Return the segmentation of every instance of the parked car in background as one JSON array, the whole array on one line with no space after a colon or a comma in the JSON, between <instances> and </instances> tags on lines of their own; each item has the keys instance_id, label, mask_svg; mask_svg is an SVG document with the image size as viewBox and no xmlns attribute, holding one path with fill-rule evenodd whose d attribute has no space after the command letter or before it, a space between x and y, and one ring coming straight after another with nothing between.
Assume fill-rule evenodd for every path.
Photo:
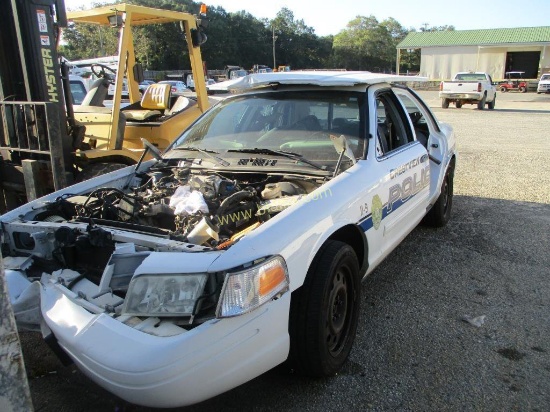
<instances>
[{"instance_id":1,"label":"parked car in background","mask_svg":"<svg viewBox=\"0 0 550 412\"><path fill-rule=\"evenodd\" d=\"M11 300L19 327L41 329L51 345L67 354L88 377L130 403L156 407L174 407L196 403L233 388L288 360L295 372L314 377L332 377L343 367L353 346L362 302L361 283L421 221L436 227L444 226L451 217L456 140L451 125L439 122L425 102L401 83L422 78L358 72L292 72L248 75L232 83L233 94L203 114L162 153L152 144L143 141L154 159L93 178L34 201L0 216L3 260ZM429 258L430 250L418 250Z\"/></svg>"},{"instance_id":2,"label":"parked car in background","mask_svg":"<svg viewBox=\"0 0 550 412\"><path fill-rule=\"evenodd\" d=\"M79 76L70 74L69 77L70 88L73 102L76 105L80 105L84 99L88 91L88 81Z\"/></svg>"},{"instance_id":3,"label":"parked car in background","mask_svg":"<svg viewBox=\"0 0 550 412\"><path fill-rule=\"evenodd\" d=\"M445 81L440 83L439 96L442 102L442 108L448 108L450 103L454 102L457 109L461 108L463 104L475 104L479 110L483 110L486 104L489 109L494 109L496 101L496 89L489 74L482 72L457 72L452 81Z\"/></svg>"},{"instance_id":4,"label":"parked car in background","mask_svg":"<svg viewBox=\"0 0 550 412\"><path fill-rule=\"evenodd\" d=\"M186 92L190 91L190 89L186 86L184 82L182 81L164 80L166 81L161 81L157 83L162 84L170 84L171 86L171 93L176 95L185 93Z\"/></svg>"},{"instance_id":5,"label":"parked car in background","mask_svg":"<svg viewBox=\"0 0 550 412\"><path fill-rule=\"evenodd\" d=\"M541 76L537 87L537 93L550 93L550 73L546 73Z\"/></svg>"},{"instance_id":6,"label":"parked car in background","mask_svg":"<svg viewBox=\"0 0 550 412\"><path fill-rule=\"evenodd\" d=\"M149 86L149 85L157 83L155 81L151 80L145 80L139 84L139 90L142 94Z\"/></svg>"}]
</instances>

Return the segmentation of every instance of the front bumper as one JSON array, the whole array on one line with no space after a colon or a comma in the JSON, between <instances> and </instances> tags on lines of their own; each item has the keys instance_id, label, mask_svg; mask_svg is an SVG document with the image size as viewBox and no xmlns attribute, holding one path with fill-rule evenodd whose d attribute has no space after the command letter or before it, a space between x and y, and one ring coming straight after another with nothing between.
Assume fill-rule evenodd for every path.
<instances>
[{"instance_id":1,"label":"front bumper","mask_svg":"<svg viewBox=\"0 0 550 412\"><path fill-rule=\"evenodd\" d=\"M188 405L199 402L231 389L256 377L284 361L288 357L289 347L288 322L290 302L290 292L245 315L232 318L211 320L193 329L174 336L160 337L142 332L104 314L92 314L72 301L53 285L46 284L41 288L41 309L44 320L63 348L83 373L105 389L132 403L154 407L172 407Z\"/></svg>"}]
</instances>

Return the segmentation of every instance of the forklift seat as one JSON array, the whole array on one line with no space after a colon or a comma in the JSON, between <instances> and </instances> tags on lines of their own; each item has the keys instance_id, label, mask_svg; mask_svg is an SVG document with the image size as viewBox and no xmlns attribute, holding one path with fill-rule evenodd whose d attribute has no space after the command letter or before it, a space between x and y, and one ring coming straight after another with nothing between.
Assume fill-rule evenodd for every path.
<instances>
[{"instance_id":1,"label":"forklift seat","mask_svg":"<svg viewBox=\"0 0 550 412\"><path fill-rule=\"evenodd\" d=\"M141 109L129 110L125 110L124 114L127 120L143 121L153 117L163 115L165 110L169 109L169 107L171 96L171 88L170 84L164 84L152 84L147 88L143 94L140 105Z\"/></svg>"},{"instance_id":2,"label":"forklift seat","mask_svg":"<svg viewBox=\"0 0 550 412\"><path fill-rule=\"evenodd\" d=\"M103 103L107 96L108 92L109 83L107 79L101 78L94 81L90 87L90 88L80 105L81 106L86 106L103 107Z\"/></svg>"}]
</instances>

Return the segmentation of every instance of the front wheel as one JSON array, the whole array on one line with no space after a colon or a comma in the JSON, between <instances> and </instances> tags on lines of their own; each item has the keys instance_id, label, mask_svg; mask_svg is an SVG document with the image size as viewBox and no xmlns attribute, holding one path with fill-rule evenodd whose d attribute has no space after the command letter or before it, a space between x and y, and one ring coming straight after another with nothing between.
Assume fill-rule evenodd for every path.
<instances>
[{"instance_id":1,"label":"front wheel","mask_svg":"<svg viewBox=\"0 0 550 412\"><path fill-rule=\"evenodd\" d=\"M509 90L505 87L500 87L500 92L504 93L508 91Z\"/></svg>"},{"instance_id":2,"label":"front wheel","mask_svg":"<svg viewBox=\"0 0 550 412\"><path fill-rule=\"evenodd\" d=\"M303 286L292 294L289 329L290 337L290 362L296 371L303 374L316 377L332 376L339 371L350 353L356 335L360 304L360 279L358 259L352 247L343 242L329 240L320 250L310 266Z\"/></svg>"}]
</instances>

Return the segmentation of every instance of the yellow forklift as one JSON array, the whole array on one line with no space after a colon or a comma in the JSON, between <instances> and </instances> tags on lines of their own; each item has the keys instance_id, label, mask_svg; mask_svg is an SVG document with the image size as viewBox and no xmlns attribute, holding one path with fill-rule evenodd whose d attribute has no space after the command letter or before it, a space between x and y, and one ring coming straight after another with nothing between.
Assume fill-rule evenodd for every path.
<instances>
[{"instance_id":1,"label":"yellow forklift","mask_svg":"<svg viewBox=\"0 0 550 412\"><path fill-rule=\"evenodd\" d=\"M209 108L209 103L200 46L206 39L204 32L208 22L206 18L206 7L201 5L201 12L198 16L186 13L121 3L82 11L67 12L67 21L77 23L85 23L119 28L118 68L114 70L108 66L97 64L91 65L91 70L99 79L92 84L84 101L79 105L74 107L74 118L76 123L85 127L82 149L76 152L77 162L81 170L77 178L81 180L137 162L143 153L142 137L161 150L165 149L180 133L186 127ZM177 23L184 32L195 86L193 96L172 94L170 84L152 84L141 94L138 87L143 78L143 71L140 64L136 64L132 28L145 25ZM104 102L109 84L114 82L114 93L111 107L105 107ZM122 91L124 81L128 86L129 106L122 107L123 96Z\"/></svg>"},{"instance_id":2,"label":"yellow forklift","mask_svg":"<svg viewBox=\"0 0 550 412\"><path fill-rule=\"evenodd\" d=\"M204 7L198 15L126 4L119 4L66 14L64 0L12 0L0 2L0 84L0 213L81 180L136 163L144 152L142 138L146 139L162 151L187 126L209 108L200 45L207 39L204 30L208 23ZM135 62L132 28L140 25L178 23L185 35L190 62L195 84L195 94L191 96L176 96L167 85L151 85L142 95L137 87L143 76L143 69ZM61 29L68 26L68 20L119 28L118 68L114 71L107 66L97 65L93 67L99 76L79 106L72 104L71 84L68 66L59 59L57 48L61 37ZM122 107L122 83L128 84L129 106ZM115 88L111 107L105 107L104 102L110 86Z\"/></svg>"}]
</instances>

